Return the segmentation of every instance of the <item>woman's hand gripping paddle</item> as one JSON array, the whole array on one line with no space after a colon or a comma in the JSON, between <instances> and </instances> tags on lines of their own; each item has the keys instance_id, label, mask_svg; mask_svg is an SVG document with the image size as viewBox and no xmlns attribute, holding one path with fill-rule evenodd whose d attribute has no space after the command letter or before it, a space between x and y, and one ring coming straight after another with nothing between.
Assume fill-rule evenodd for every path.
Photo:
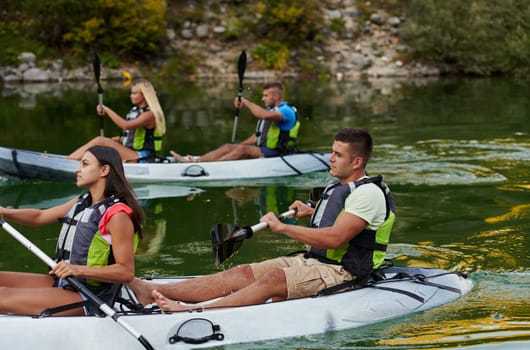
<instances>
[{"instance_id":1,"label":"woman's hand gripping paddle","mask_svg":"<svg viewBox=\"0 0 530 350\"><path fill-rule=\"evenodd\" d=\"M241 98L243 90L243 79L246 67L247 57L246 58L246 53L243 49L239 57L238 64L238 77L239 79L238 98L240 102ZM240 109L236 108L234 120L233 132L232 133L231 143L235 143L237 125L238 121L239 113Z\"/></svg>"},{"instance_id":2,"label":"woman's hand gripping paddle","mask_svg":"<svg viewBox=\"0 0 530 350\"><path fill-rule=\"evenodd\" d=\"M66 280L88 299L97 306L99 310L100 310L128 332L130 334L136 338L147 350L155 350L143 335L133 328L108 305L92 292L83 284L73 277L67 277ZM36 246L8 223L4 219L0 218L0 226L14 238L18 241L47 265L52 268L56 265L55 261L45 254L41 249Z\"/></svg>"},{"instance_id":3,"label":"woman's hand gripping paddle","mask_svg":"<svg viewBox=\"0 0 530 350\"><path fill-rule=\"evenodd\" d=\"M101 106L103 105L103 93L104 91L100 83L100 76L101 66L99 57L96 53L95 55L93 65L94 74L98 89L97 88L98 96L98 105ZM100 116L100 136L104 136L104 125L103 116Z\"/></svg>"},{"instance_id":4,"label":"woman's hand gripping paddle","mask_svg":"<svg viewBox=\"0 0 530 350\"><path fill-rule=\"evenodd\" d=\"M224 224L217 224L212 227L211 234L211 238L213 249L215 266L218 266L237 251L240 247L245 239L252 237L254 233L269 226L266 222L261 222L252 226L240 227L236 227L232 230L230 229L230 225ZM277 218L281 220L296 214L296 210L293 209L280 214Z\"/></svg>"}]
</instances>

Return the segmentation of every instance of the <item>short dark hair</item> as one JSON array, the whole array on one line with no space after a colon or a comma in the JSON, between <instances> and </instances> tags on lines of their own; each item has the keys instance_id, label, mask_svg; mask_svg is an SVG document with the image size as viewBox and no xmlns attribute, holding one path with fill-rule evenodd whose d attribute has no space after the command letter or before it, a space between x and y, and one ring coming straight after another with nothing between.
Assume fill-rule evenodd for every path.
<instances>
[{"instance_id":1,"label":"short dark hair","mask_svg":"<svg viewBox=\"0 0 530 350\"><path fill-rule=\"evenodd\" d=\"M272 89L276 90L279 94L282 94L283 92L283 87L281 83L279 82L269 82L264 85L263 90Z\"/></svg>"},{"instance_id":2,"label":"short dark hair","mask_svg":"<svg viewBox=\"0 0 530 350\"><path fill-rule=\"evenodd\" d=\"M350 146L352 153L364 158L366 164L370 157L372 152L373 142L371 135L365 129L361 128L346 128L338 131L334 136L334 140L350 144Z\"/></svg>"}]
</instances>

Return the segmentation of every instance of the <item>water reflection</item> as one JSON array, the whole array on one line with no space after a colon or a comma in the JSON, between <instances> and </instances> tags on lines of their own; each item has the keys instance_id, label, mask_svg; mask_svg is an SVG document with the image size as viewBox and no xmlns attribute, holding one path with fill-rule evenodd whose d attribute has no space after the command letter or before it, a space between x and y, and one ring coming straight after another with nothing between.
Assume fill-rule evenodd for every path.
<instances>
[{"instance_id":1,"label":"water reflection","mask_svg":"<svg viewBox=\"0 0 530 350\"><path fill-rule=\"evenodd\" d=\"M256 217L259 218L268 212L273 212L278 214L286 210L289 205L295 200L295 192L293 188L282 186L270 186L246 188L241 186L231 188L225 192L225 195L233 201L234 221L234 225L239 225L237 214L237 208L250 203L255 207L256 213Z\"/></svg>"},{"instance_id":2,"label":"water reflection","mask_svg":"<svg viewBox=\"0 0 530 350\"><path fill-rule=\"evenodd\" d=\"M243 349L302 348L411 349L469 347L528 348L530 339L529 275L530 263L528 238L530 209L529 194L530 126L529 122L528 82L491 79L471 80L440 79L435 81L399 81L345 82L317 85L294 81L286 82L287 99L298 106L302 117L300 148L328 151L334 131L345 126L363 126L372 131L376 145L369 168L371 174L382 174L392 189L397 203L398 215L389 250L396 264L429 266L461 271L470 275L476 286L469 294L453 303L419 314L352 330L234 347ZM294 199L306 200L310 187L320 187L330 179L326 172L278 180L261 179L244 183L238 181L209 187L195 193L146 199L143 203L146 213L146 238L139 247L137 275L191 275L215 272L209 233L213 224L254 225L264 211L283 212ZM93 87L82 86L68 91L63 85L46 92L37 92L28 103L25 96L33 91L5 91L1 100L0 137L2 145L64 154L98 133L98 120L93 112L97 97ZM197 155L229 141L233 125L233 100L237 87L227 84L174 84L160 87L160 100L166 112L169 130L164 147ZM0 204L18 207L36 204L49 207L47 200L78 194L78 189L68 184L16 182L0 179ZM238 252L224 263L223 268L287 254L303 247L292 240L264 230L247 240ZM1 268L10 270L43 271L42 263L34 261L11 239L0 236L2 251ZM39 246L52 253L57 237L57 227L22 230ZM108 86L105 99L119 110L128 110L128 88ZM240 117L236 136L243 138L254 130L255 120L244 113ZM244 96L259 102L261 82L250 82Z\"/></svg>"},{"instance_id":3,"label":"water reflection","mask_svg":"<svg viewBox=\"0 0 530 350\"><path fill-rule=\"evenodd\" d=\"M466 347L479 344L491 344L504 343L504 348L511 348L511 341L516 348L518 341L527 339L530 335L530 309L528 285L530 281L530 274L526 273L495 274L487 273L475 273L471 276L475 284L473 292L456 301L440 309L434 309L414 317L406 325L398 324L387 328L388 334L378 344L397 348L418 349L426 346L447 347Z\"/></svg>"},{"instance_id":4,"label":"water reflection","mask_svg":"<svg viewBox=\"0 0 530 350\"><path fill-rule=\"evenodd\" d=\"M79 195L85 191L79 188L74 184L49 182L39 182L10 180L0 181L0 202L3 206L7 206L15 208L36 208L41 209L48 208L62 204ZM184 186L172 184L138 184L133 188L138 199L143 200L172 197L191 197L202 192L204 190L194 187Z\"/></svg>"}]
</instances>

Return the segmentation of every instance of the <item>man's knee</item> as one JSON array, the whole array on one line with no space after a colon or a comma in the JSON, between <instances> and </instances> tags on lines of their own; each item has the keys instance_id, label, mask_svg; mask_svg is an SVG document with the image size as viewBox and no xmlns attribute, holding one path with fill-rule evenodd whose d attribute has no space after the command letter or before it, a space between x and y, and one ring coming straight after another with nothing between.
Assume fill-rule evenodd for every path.
<instances>
[{"instance_id":1,"label":"man's knee","mask_svg":"<svg viewBox=\"0 0 530 350\"><path fill-rule=\"evenodd\" d=\"M259 288L266 290L268 294L272 301L286 300L288 296L288 291L286 277L285 272L280 268L276 268L267 272L259 278L256 282Z\"/></svg>"},{"instance_id":2,"label":"man's knee","mask_svg":"<svg viewBox=\"0 0 530 350\"><path fill-rule=\"evenodd\" d=\"M249 278L254 279L254 275L252 269L249 264L243 264L232 268L223 272L220 273L222 274L224 273L229 274L233 274L237 276L244 276L245 278Z\"/></svg>"},{"instance_id":3,"label":"man's knee","mask_svg":"<svg viewBox=\"0 0 530 350\"><path fill-rule=\"evenodd\" d=\"M219 147L219 149L220 149L226 152L233 150L235 147L239 146L239 144L235 144L227 143Z\"/></svg>"},{"instance_id":4,"label":"man's knee","mask_svg":"<svg viewBox=\"0 0 530 350\"><path fill-rule=\"evenodd\" d=\"M259 284L260 283L271 285L275 285L286 284L286 278L284 270L280 268L275 268L271 270L262 275L258 280Z\"/></svg>"},{"instance_id":5,"label":"man's knee","mask_svg":"<svg viewBox=\"0 0 530 350\"><path fill-rule=\"evenodd\" d=\"M102 136L97 136L91 140L94 145L103 146L107 144L107 138L106 138Z\"/></svg>"},{"instance_id":6,"label":"man's knee","mask_svg":"<svg viewBox=\"0 0 530 350\"><path fill-rule=\"evenodd\" d=\"M257 158L255 147L256 148L258 147L251 145L244 145L238 144L232 148L230 152L234 158Z\"/></svg>"}]
</instances>

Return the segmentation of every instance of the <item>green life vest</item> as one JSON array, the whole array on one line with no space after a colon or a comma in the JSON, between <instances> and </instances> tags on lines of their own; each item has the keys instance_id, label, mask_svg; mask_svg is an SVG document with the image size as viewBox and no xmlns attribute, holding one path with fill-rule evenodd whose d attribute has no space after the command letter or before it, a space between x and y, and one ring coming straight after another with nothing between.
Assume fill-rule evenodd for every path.
<instances>
[{"instance_id":1,"label":"green life vest","mask_svg":"<svg viewBox=\"0 0 530 350\"><path fill-rule=\"evenodd\" d=\"M356 276L364 276L379 267L383 263L392 228L395 220L395 204L390 190L382 180L382 176L376 176L345 184L341 184L337 181L326 187L319 201L311 220L310 225L314 227L331 227L343 212L346 199L357 187L371 183L375 185L383 191L386 204L386 214L384 223L376 230L365 229L351 240L338 249L324 249L308 247L308 255L324 262L343 265L349 272Z\"/></svg>"},{"instance_id":2,"label":"green life vest","mask_svg":"<svg viewBox=\"0 0 530 350\"><path fill-rule=\"evenodd\" d=\"M296 149L298 136L301 124L297 110L292 104L286 104L295 111L296 121L292 128L289 130L282 131L278 126L276 121L268 120L259 120L256 129L256 146L265 147L270 149L279 151L279 153L283 155L295 153Z\"/></svg>"},{"instance_id":3,"label":"green life vest","mask_svg":"<svg viewBox=\"0 0 530 350\"><path fill-rule=\"evenodd\" d=\"M128 129L123 131L121 139L123 145L134 150L139 151L146 150L152 152L153 156L162 149L162 142L163 134L162 134L154 128L150 129L144 128L136 128L134 129ZM139 117L144 112L149 110L149 107L141 108L135 105L126 116L126 120L133 120Z\"/></svg>"},{"instance_id":4,"label":"green life vest","mask_svg":"<svg viewBox=\"0 0 530 350\"><path fill-rule=\"evenodd\" d=\"M79 197L78 201L70 210L64 218L60 219L62 226L57 243L55 256L57 261L65 261L77 265L84 265L93 267L100 266L105 266L115 263L111 245L101 234L99 230L99 224L105 212L113 205L120 201L112 196L92 205L91 194L87 193ZM112 284L102 282L90 279L79 279L89 287L96 287L111 286ZM139 235L135 232L134 239L134 248L136 251L139 241Z\"/></svg>"}]
</instances>

